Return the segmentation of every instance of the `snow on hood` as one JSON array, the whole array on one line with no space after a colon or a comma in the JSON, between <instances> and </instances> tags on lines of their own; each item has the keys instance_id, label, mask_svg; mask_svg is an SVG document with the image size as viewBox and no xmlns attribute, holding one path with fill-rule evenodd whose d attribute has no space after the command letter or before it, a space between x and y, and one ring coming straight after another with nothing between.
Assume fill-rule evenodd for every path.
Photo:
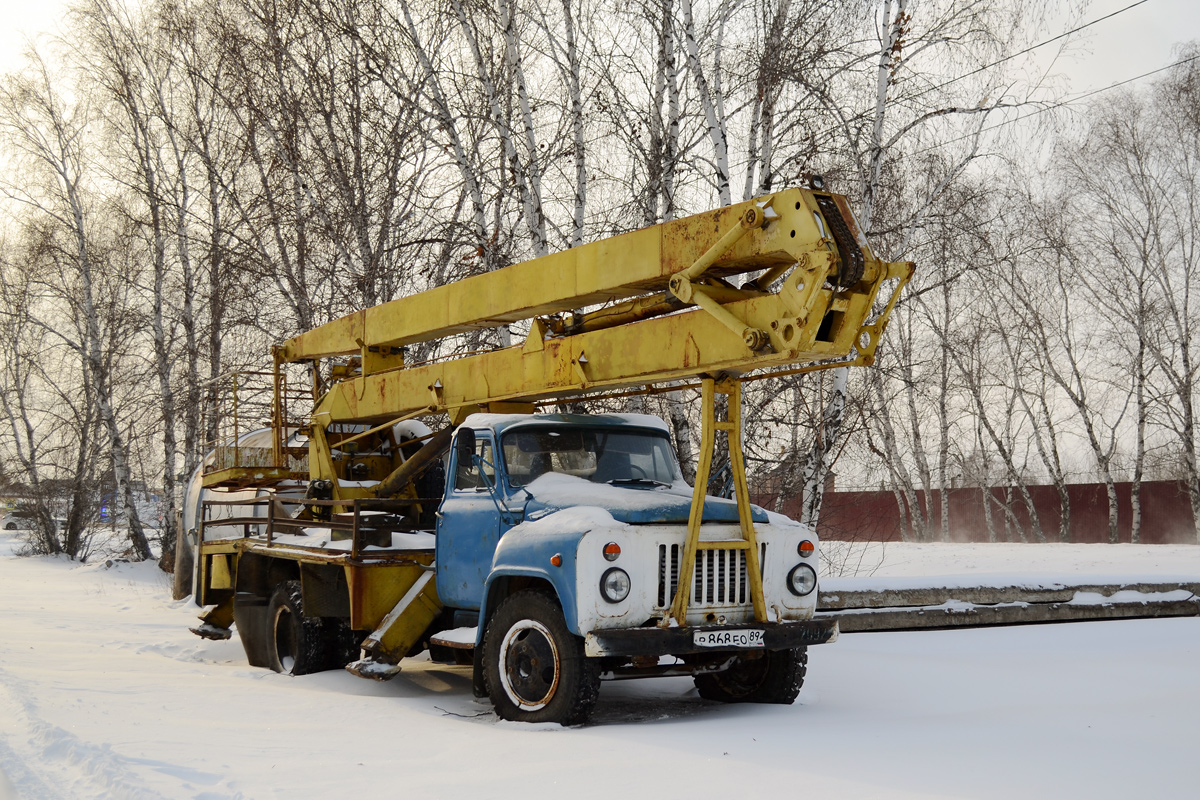
<instances>
[{"instance_id":1,"label":"snow on hood","mask_svg":"<svg viewBox=\"0 0 1200 800\"><path fill-rule=\"evenodd\" d=\"M536 519L529 518L512 529L508 535L514 532L533 533L560 533L566 531L585 532L602 528L611 528L624 525L603 508L591 506L577 506L561 510L543 509Z\"/></svg>"},{"instance_id":2,"label":"snow on hood","mask_svg":"<svg viewBox=\"0 0 1200 800\"><path fill-rule=\"evenodd\" d=\"M620 486L594 483L579 477L557 473L546 473L524 487L531 496L526 506L526 520L536 520L563 509L578 507L592 507L605 510L614 520L632 524L665 523L687 523L692 499L692 489L680 481L669 487ZM737 523L738 519L736 502L722 498L706 497L703 522ZM768 522L766 511L752 505L752 519L759 524Z\"/></svg>"}]
</instances>

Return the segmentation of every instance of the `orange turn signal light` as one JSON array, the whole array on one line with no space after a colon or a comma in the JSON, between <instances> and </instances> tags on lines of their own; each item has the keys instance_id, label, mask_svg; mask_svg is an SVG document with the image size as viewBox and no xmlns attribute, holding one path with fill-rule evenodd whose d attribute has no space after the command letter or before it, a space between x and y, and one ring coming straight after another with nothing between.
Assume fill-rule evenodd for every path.
<instances>
[{"instance_id":1,"label":"orange turn signal light","mask_svg":"<svg viewBox=\"0 0 1200 800\"><path fill-rule=\"evenodd\" d=\"M563 557L559 554L554 554L550 560L552 565L556 567L560 567L563 562Z\"/></svg>"},{"instance_id":2,"label":"orange turn signal light","mask_svg":"<svg viewBox=\"0 0 1200 800\"><path fill-rule=\"evenodd\" d=\"M815 546L813 542L809 540L802 540L798 546L798 554L802 557L806 558L811 556L815 550Z\"/></svg>"},{"instance_id":3,"label":"orange turn signal light","mask_svg":"<svg viewBox=\"0 0 1200 800\"><path fill-rule=\"evenodd\" d=\"M604 558L608 561L614 561L621 555L621 548L616 542L611 542L606 544L603 550Z\"/></svg>"}]
</instances>

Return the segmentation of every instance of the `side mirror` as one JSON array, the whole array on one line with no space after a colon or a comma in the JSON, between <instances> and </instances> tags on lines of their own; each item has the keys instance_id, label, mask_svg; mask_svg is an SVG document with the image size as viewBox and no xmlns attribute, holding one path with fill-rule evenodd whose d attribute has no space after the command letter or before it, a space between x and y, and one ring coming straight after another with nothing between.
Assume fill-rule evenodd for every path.
<instances>
[{"instance_id":1,"label":"side mirror","mask_svg":"<svg viewBox=\"0 0 1200 800\"><path fill-rule=\"evenodd\" d=\"M456 458L457 464L461 467L466 466L470 466L476 450L476 438L473 428L465 427L460 429L457 433L455 441Z\"/></svg>"}]
</instances>

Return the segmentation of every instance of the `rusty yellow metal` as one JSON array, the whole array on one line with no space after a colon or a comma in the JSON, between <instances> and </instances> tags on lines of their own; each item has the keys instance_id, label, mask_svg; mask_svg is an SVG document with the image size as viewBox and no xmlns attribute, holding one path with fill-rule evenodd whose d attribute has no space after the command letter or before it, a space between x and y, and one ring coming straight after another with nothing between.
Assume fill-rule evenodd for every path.
<instances>
[{"instance_id":1,"label":"rusty yellow metal","mask_svg":"<svg viewBox=\"0 0 1200 800\"><path fill-rule=\"evenodd\" d=\"M378 659L395 664L410 651L443 608L436 594L434 575L431 571L418 571L406 588L404 594L389 608L388 613L368 626L373 632L362 642L362 648ZM376 581L372 573L371 586Z\"/></svg>"},{"instance_id":2,"label":"rusty yellow metal","mask_svg":"<svg viewBox=\"0 0 1200 800\"><path fill-rule=\"evenodd\" d=\"M348 564L344 567L351 601L351 627L357 630L375 630L423 574L428 574L425 568L432 563L432 553L412 554L418 557L404 563L363 565L359 564Z\"/></svg>"},{"instance_id":3,"label":"rusty yellow metal","mask_svg":"<svg viewBox=\"0 0 1200 800\"><path fill-rule=\"evenodd\" d=\"M749 201L583 245L399 299L343 317L286 341L279 350L285 361L300 361L338 355L360 355L364 348L399 347L472 330L496 326L667 290L671 276L694 266L723 236L736 232L738 240L705 268L704 274L718 278L793 265L807 252L829 248L813 215L818 210L811 191L788 188L773 195L769 214L760 204L765 200ZM741 228L748 211L758 213L759 227ZM864 241L859 242L868 261L874 260Z\"/></svg>"},{"instance_id":4,"label":"rusty yellow metal","mask_svg":"<svg viewBox=\"0 0 1200 800\"><path fill-rule=\"evenodd\" d=\"M455 425L475 410L530 410L533 404L599 392L707 376L734 377L801 364L806 371L838 364L871 364L879 336L913 267L910 263L888 264L877 261L847 214L844 220L857 239L865 261L862 281L842 288L836 284L841 255L829 237L812 192L795 190L619 236L439 288L346 317L290 340L275 351L281 359L308 359L336 353L353 354L349 364L341 364L313 413L310 441L310 476L333 482L335 500L368 495L371 491L340 486L331 439L324 433L333 423L348 422L380 428L398 419L445 410ZM450 333L531 318L529 336L519 346L405 367L397 347ZM610 299L622 301L609 312L571 313L572 322L540 316ZM758 281L738 290L723 279L753 270L766 270ZM879 314L880 290L889 279L893 284ZM778 292L768 291L782 277Z\"/></svg>"},{"instance_id":5,"label":"rusty yellow metal","mask_svg":"<svg viewBox=\"0 0 1200 800\"><path fill-rule=\"evenodd\" d=\"M233 580L230 567L229 556L225 555L211 555L210 560L209 587L212 589L231 589L233 586Z\"/></svg>"},{"instance_id":6,"label":"rusty yellow metal","mask_svg":"<svg viewBox=\"0 0 1200 800\"><path fill-rule=\"evenodd\" d=\"M202 485L206 488L230 488L234 489L272 486L296 477L290 469L273 467L247 467L243 466L211 471L202 475Z\"/></svg>"},{"instance_id":7,"label":"rusty yellow metal","mask_svg":"<svg viewBox=\"0 0 1200 800\"><path fill-rule=\"evenodd\" d=\"M741 442L741 382L735 379L726 379L719 382L706 377L702 382L702 436L700 456L694 482L693 497L684 547L680 562L678 585L668 613L664 614L661 625L665 627L674 622L684 626L693 586L696 554L701 549L723 550L741 549L746 551L749 592L756 621L767 622L759 549L753 522ZM726 432L739 519L740 540L700 541L700 535L706 491L710 476L717 431ZM728 412L726 421L717 419L715 398L718 393L728 396Z\"/></svg>"},{"instance_id":8,"label":"rusty yellow metal","mask_svg":"<svg viewBox=\"0 0 1200 800\"><path fill-rule=\"evenodd\" d=\"M221 596L229 596L229 591L236 583L237 556L241 540L219 540L214 542L205 542L203 552L197 560L197 583L198 587L197 602L203 606L216 603Z\"/></svg>"},{"instance_id":9,"label":"rusty yellow metal","mask_svg":"<svg viewBox=\"0 0 1200 800\"><path fill-rule=\"evenodd\" d=\"M728 304L726 308L755 327L768 330L775 352L754 352L731 330L715 323L707 311L695 310L567 337L546 339L541 349L515 347L444 362L368 375L334 384L313 413L314 429L337 421L380 422L426 407L435 396L441 411L497 402L532 402L569 396L587 390L609 389L690 378L705 374L742 374L758 369L843 358L852 351L874 299L874 292L843 294L825 288L815 291L808 320L789 317L785 325L770 325L786 313L780 295L769 295ZM825 340L817 340L821 324L835 301L840 308Z\"/></svg>"}]
</instances>

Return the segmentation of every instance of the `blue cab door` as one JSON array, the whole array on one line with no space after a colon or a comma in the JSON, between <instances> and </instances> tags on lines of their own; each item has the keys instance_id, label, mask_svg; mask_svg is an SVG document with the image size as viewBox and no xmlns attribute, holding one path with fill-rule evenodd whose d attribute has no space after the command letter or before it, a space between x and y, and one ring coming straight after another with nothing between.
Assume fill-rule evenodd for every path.
<instances>
[{"instance_id":1,"label":"blue cab door","mask_svg":"<svg viewBox=\"0 0 1200 800\"><path fill-rule=\"evenodd\" d=\"M476 431L477 464L458 464L457 448L451 448L451 462L447 477L447 490L437 523L436 556L436 585L439 599L445 606L472 610L480 608L485 580L489 573L502 528L509 527L502 522L496 502L505 503L501 479L497 474L497 462L494 440L490 431ZM488 488L488 482L498 490L499 497L494 499Z\"/></svg>"}]
</instances>

